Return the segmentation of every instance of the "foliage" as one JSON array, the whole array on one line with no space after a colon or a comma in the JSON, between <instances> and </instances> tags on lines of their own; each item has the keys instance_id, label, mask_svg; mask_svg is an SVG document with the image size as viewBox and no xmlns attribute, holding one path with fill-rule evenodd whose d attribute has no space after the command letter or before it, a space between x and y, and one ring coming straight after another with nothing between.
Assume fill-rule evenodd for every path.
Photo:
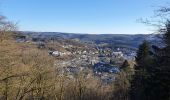
<instances>
[{"instance_id":1,"label":"foliage","mask_svg":"<svg viewBox=\"0 0 170 100\"><path fill-rule=\"evenodd\" d=\"M147 89L148 83L146 82L151 81L147 79L149 79L149 69L152 67L153 61L152 57L149 54L149 45L145 40L139 47L138 51L137 52L136 63L135 68L135 72L133 77L132 78L131 85L130 96L131 100L149 100L148 98Z\"/></svg>"},{"instance_id":2,"label":"foliage","mask_svg":"<svg viewBox=\"0 0 170 100\"><path fill-rule=\"evenodd\" d=\"M122 65L121 68L122 70L126 71L130 70L130 65L128 61L126 60L125 60Z\"/></svg>"}]
</instances>

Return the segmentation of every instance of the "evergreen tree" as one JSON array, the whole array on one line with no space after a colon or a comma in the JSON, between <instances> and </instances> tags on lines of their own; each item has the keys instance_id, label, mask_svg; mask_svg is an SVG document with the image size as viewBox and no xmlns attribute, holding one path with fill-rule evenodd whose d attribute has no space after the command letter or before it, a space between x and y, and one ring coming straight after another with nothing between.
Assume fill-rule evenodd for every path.
<instances>
[{"instance_id":1,"label":"evergreen tree","mask_svg":"<svg viewBox=\"0 0 170 100\"><path fill-rule=\"evenodd\" d=\"M136 70L140 70L145 69L148 65L147 66L149 59L150 61L151 56L149 54L149 43L146 41L144 41L139 47L138 52L137 50L136 63L136 67L135 65Z\"/></svg>"},{"instance_id":2,"label":"evergreen tree","mask_svg":"<svg viewBox=\"0 0 170 100\"><path fill-rule=\"evenodd\" d=\"M120 68L125 71L129 71L130 67L130 65L128 61L126 59Z\"/></svg>"},{"instance_id":3,"label":"evergreen tree","mask_svg":"<svg viewBox=\"0 0 170 100\"><path fill-rule=\"evenodd\" d=\"M167 21L167 23L165 29L162 29L164 33L163 39L165 44L165 48L161 48L154 46L153 51L155 52L151 53L154 55L152 57L150 56L148 51L148 47L146 47L146 43L145 43L139 47L139 49L137 53L136 62L137 64L135 68L135 74L133 79L131 83L131 100L170 100L170 21Z\"/></svg>"},{"instance_id":4,"label":"evergreen tree","mask_svg":"<svg viewBox=\"0 0 170 100\"><path fill-rule=\"evenodd\" d=\"M163 29L165 33L164 32L164 36L163 39L166 46L164 48L160 48L157 50L156 51L154 55L157 55L155 56L154 56L156 60L155 67L153 67L153 71L151 75L151 81L149 87L151 92L150 93L150 99L155 100L170 100L170 21L167 21L167 23L165 29Z\"/></svg>"},{"instance_id":5,"label":"evergreen tree","mask_svg":"<svg viewBox=\"0 0 170 100\"><path fill-rule=\"evenodd\" d=\"M168 20L166 24L166 26L164 30L165 30L164 38L163 38L165 43L167 46L168 48L170 45L170 21ZM170 52L170 51L169 50L169 52Z\"/></svg>"},{"instance_id":6,"label":"evergreen tree","mask_svg":"<svg viewBox=\"0 0 170 100\"><path fill-rule=\"evenodd\" d=\"M166 93L165 95L168 95L164 97L168 97L164 99L169 99L170 100L170 21L167 21L166 27L166 31L164 37L165 42L167 46L166 47L164 52L165 52L164 60L165 58L165 60L162 66L165 72L163 72L163 74L165 77L164 76L163 82L165 82L166 86L165 85L166 90L165 94ZM163 84L164 86L164 83Z\"/></svg>"},{"instance_id":7,"label":"evergreen tree","mask_svg":"<svg viewBox=\"0 0 170 100\"><path fill-rule=\"evenodd\" d=\"M131 100L150 100L148 99L147 90L148 85L149 73L148 75L149 71L149 70L153 62L152 58L149 53L149 45L147 41L144 41L139 47L139 48L137 52L136 60L135 71L134 76L132 78L131 82L130 97Z\"/></svg>"}]
</instances>

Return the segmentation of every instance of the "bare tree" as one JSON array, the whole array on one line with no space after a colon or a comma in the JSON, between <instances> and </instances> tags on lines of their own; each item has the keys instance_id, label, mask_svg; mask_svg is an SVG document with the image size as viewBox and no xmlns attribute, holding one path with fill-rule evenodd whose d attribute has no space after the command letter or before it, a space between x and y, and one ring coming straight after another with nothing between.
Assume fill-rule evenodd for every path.
<instances>
[{"instance_id":1,"label":"bare tree","mask_svg":"<svg viewBox=\"0 0 170 100\"><path fill-rule=\"evenodd\" d=\"M4 41L2 40L6 39L10 37L9 35L11 35L9 33L16 30L18 28L16 27L17 25L11 22L6 20L6 17L5 17L1 15L0 16L0 41Z\"/></svg>"}]
</instances>

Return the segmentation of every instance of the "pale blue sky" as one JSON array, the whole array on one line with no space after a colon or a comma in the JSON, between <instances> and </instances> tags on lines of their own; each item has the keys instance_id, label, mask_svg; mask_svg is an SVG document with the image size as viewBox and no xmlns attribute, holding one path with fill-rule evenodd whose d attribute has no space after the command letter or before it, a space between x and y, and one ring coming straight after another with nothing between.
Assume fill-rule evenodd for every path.
<instances>
[{"instance_id":1,"label":"pale blue sky","mask_svg":"<svg viewBox=\"0 0 170 100\"><path fill-rule=\"evenodd\" d=\"M164 5L170 0L0 0L0 13L6 16L10 21L18 22L19 30L24 31L50 31L59 32L82 33L87 33L94 34L92 33L105 34L140 34L146 34L152 32L149 27L135 21L140 18L147 18L153 15L153 10L158 6Z\"/></svg>"}]
</instances>

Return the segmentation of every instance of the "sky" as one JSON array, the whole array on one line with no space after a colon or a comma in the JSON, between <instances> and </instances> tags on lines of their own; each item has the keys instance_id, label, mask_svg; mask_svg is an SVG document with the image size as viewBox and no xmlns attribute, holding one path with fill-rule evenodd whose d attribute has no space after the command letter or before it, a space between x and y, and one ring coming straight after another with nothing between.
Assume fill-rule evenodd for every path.
<instances>
[{"instance_id":1,"label":"sky","mask_svg":"<svg viewBox=\"0 0 170 100\"><path fill-rule=\"evenodd\" d=\"M147 34L152 32L153 30L149 27L137 21L138 19L143 18L148 18L154 15L154 10L158 8L158 6L162 6L168 3L169 0L0 0L0 14L5 16L11 21L17 23L20 31L27 31L50 32L61 32L78 33L101 34Z\"/></svg>"}]
</instances>

